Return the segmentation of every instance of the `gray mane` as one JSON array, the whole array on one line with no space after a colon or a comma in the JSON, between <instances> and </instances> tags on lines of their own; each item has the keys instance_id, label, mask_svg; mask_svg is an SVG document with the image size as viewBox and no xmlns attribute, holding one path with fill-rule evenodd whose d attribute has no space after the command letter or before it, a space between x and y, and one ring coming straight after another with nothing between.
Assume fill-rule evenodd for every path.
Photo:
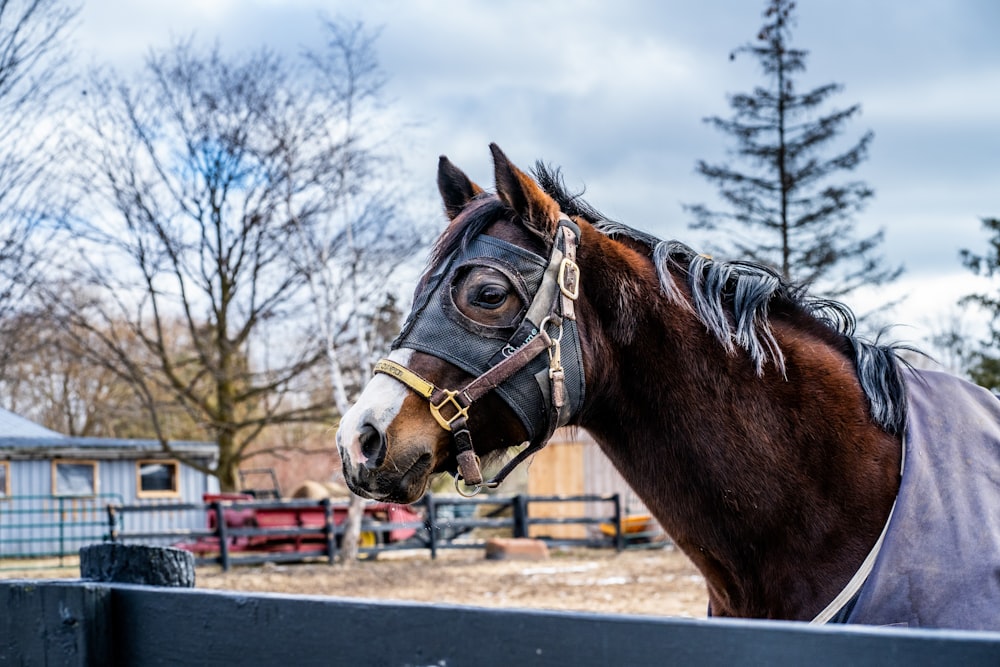
<instances>
[{"instance_id":1,"label":"gray mane","mask_svg":"<svg viewBox=\"0 0 1000 667\"><path fill-rule=\"evenodd\" d=\"M613 238L626 238L647 247L658 276L662 294L672 304L693 313L728 354L745 353L759 375L763 375L766 366L771 363L778 372L785 375L785 358L771 327L771 317L776 315L795 316L853 359L860 384L868 400L872 419L888 433L902 434L906 420L906 396L901 371L902 361L896 353L901 349L911 349L901 345L886 345L866 340L856 334L856 319L850 308L839 302L810 296L802 286L790 283L769 267L755 263L718 261L697 252L677 241L666 241L606 218L575 195L567 192L558 171L538 162L534 173L543 189L558 202L564 214L586 218L600 233ZM678 284L675 274L684 282L687 292Z\"/></svg>"}]
</instances>

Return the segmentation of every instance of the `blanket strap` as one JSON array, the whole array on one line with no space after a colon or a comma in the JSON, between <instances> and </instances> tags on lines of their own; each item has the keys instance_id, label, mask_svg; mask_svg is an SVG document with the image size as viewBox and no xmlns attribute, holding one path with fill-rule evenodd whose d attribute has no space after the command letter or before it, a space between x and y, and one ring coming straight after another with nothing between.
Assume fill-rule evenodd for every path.
<instances>
[{"instance_id":1,"label":"blanket strap","mask_svg":"<svg viewBox=\"0 0 1000 667\"><path fill-rule=\"evenodd\" d=\"M857 596L872 570L881 548L896 506L895 500L879 537L860 567L842 591L835 597L833 601L812 620L809 624L825 624L835 617L841 610ZM900 474L901 479L905 465L906 444L904 436L901 453Z\"/></svg>"},{"instance_id":2,"label":"blanket strap","mask_svg":"<svg viewBox=\"0 0 1000 667\"><path fill-rule=\"evenodd\" d=\"M835 597L833 601L809 623L813 624L824 624L830 621L846 605L858 594L871 572L882 546L895 506L894 502L888 518L879 537L864 561L842 591Z\"/></svg>"}]
</instances>

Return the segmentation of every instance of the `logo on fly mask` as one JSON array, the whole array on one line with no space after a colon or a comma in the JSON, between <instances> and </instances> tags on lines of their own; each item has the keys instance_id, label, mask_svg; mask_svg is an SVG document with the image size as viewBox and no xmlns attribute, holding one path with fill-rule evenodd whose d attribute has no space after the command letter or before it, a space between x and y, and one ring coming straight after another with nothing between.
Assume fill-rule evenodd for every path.
<instances>
[{"instance_id":1,"label":"logo on fly mask","mask_svg":"<svg viewBox=\"0 0 1000 667\"><path fill-rule=\"evenodd\" d=\"M515 334L508 343L503 346L500 351L490 360L490 364L494 365L511 356L519 349L530 342L538 335L539 331L538 326L525 318Z\"/></svg>"}]
</instances>

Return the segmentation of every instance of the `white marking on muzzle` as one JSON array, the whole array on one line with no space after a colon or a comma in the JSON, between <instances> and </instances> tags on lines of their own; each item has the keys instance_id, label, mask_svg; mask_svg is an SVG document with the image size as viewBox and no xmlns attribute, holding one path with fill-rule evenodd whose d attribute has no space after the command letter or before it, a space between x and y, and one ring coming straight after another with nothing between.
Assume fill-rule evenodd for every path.
<instances>
[{"instance_id":1,"label":"white marking on muzzle","mask_svg":"<svg viewBox=\"0 0 1000 667\"><path fill-rule=\"evenodd\" d=\"M356 402L342 418L336 436L336 441L340 455L345 464L353 466L362 465L368 460L361 450L359 434L362 426L368 424L384 434L401 409L403 401L410 391L407 387L391 377L378 373L368 383ZM389 354L388 358L406 367L414 351L400 347Z\"/></svg>"}]
</instances>

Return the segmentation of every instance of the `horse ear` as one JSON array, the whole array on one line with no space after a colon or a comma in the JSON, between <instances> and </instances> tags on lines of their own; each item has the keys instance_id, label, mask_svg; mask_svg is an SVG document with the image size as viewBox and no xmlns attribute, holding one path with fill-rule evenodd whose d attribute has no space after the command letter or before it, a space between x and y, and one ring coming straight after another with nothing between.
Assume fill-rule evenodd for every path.
<instances>
[{"instance_id":1,"label":"horse ear","mask_svg":"<svg viewBox=\"0 0 1000 667\"><path fill-rule=\"evenodd\" d=\"M541 235L543 239L551 240L554 236L558 223L560 211L558 204L542 190L532 178L514 166L496 144L489 144L493 154L497 193L501 200L513 209L528 226Z\"/></svg>"},{"instance_id":2,"label":"horse ear","mask_svg":"<svg viewBox=\"0 0 1000 667\"><path fill-rule=\"evenodd\" d=\"M443 200L446 213L450 220L454 220L470 200L477 195L483 192L483 189L469 179L467 175L450 162L446 156L442 155L439 159L439 165L437 179L438 188Z\"/></svg>"}]
</instances>

